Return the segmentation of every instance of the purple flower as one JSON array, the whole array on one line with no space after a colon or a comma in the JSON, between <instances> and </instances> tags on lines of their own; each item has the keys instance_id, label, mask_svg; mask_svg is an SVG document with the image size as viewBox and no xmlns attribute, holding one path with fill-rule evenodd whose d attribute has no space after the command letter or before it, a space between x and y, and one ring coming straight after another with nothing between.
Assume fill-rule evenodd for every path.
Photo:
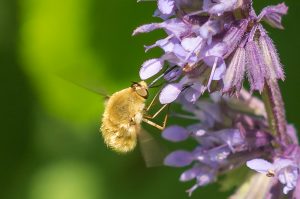
<instances>
[{"instance_id":1,"label":"purple flower","mask_svg":"<svg viewBox=\"0 0 300 199\"><path fill-rule=\"evenodd\" d=\"M273 163L271 163L263 159L254 159L247 162L247 166L252 169L260 173L266 174L269 177L276 177L279 181L280 183L284 185L283 190L284 195L285 194L289 194L287 193L292 190L296 187L299 177L300 167L300 158L299 160L300 154L300 147L296 145L291 145L285 152L282 156L274 159Z\"/></svg>"},{"instance_id":2,"label":"purple flower","mask_svg":"<svg viewBox=\"0 0 300 199\"><path fill-rule=\"evenodd\" d=\"M266 126L265 121L266 120L251 118L245 113L241 115L239 107L235 106L235 110L228 105L233 103L231 98L225 98L213 96L214 102L205 100L199 100L193 104L187 102L183 105L183 109L189 112L188 116L182 115L176 115L179 117L188 118L189 116L198 119L194 124L184 127L177 125L170 126L163 131L162 137L172 142L182 142L191 139L196 141L196 146L194 150L190 151L180 149L169 154L165 159L165 165L175 167L182 167L193 166L181 174L180 181L184 181L196 180L196 184L190 189L187 192L191 195L193 191L202 186L214 182L219 174L240 166L240 162L245 162L253 157L263 154L265 150L272 149L270 143L273 138L269 133L264 131ZM242 96L241 103L245 103Z\"/></svg>"},{"instance_id":3,"label":"purple flower","mask_svg":"<svg viewBox=\"0 0 300 199\"><path fill-rule=\"evenodd\" d=\"M275 28L282 29L282 17L287 14L288 8L284 3L266 7L257 15L252 5L252 0L157 0L157 9L153 16L158 17L163 21L143 25L134 30L133 35L150 32L159 29L165 30L166 36L145 47L146 52L157 47L163 50L162 56L145 61L142 65L140 72L141 79L146 80L155 76L159 75L153 82L163 77L164 84L159 94L159 100L161 104L179 103L183 110L171 114L186 120L191 120L188 126L175 124L166 128L162 134L163 138L173 143L184 142L188 140L194 140L194 150L179 149L172 152L165 158L164 164L173 167L186 167L179 180L184 182L194 180L196 184L187 191L190 196L197 188L216 181L220 175L246 164L250 168L273 178L268 181L257 175L251 178L249 190L260 191L256 186L264 186L259 196L263 198L281 198L282 192L290 196L299 197L300 183L300 148L297 141L296 129L286 123L283 104L277 82L285 79L284 71L274 43L262 25L263 21ZM255 97L251 96L254 91L263 92L265 97L268 101L268 113L263 102ZM250 93L243 89L243 83L246 76L250 86ZM231 198L240 198L245 195L242 190L244 186ZM210 95L210 99L199 99L206 90ZM253 180L259 179L260 183L256 184Z\"/></svg>"},{"instance_id":4,"label":"purple flower","mask_svg":"<svg viewBox=\"0 0 300 199\"><path fill-rule=\"evenodd\" d=\"M266 80L271 80L284 79L284 73L275 47L271 39L260 23L262 20L267 22L274 27L282 28L281 21L282 16L287 13L287 8L285 4L281 4L264 8L258 17L254 11L250 0L243 2L236 0L201 0L197 1L173 0L158 0L158 9L157 14L163 17L164 21L160 23L154 23L141 26L136 29L133 34L146 33L158 29L163 29L167 33L167 37L159 40L152 45L146 47L146 51L155 47L160 47L166 53L159 59L150 59L143 64L140 73L141 79L147 79L159 73L165 66L179 66L183 72L177 78L181 88L191 87L192 85L194 93L189 92L188 101L194 103L200 95L207 90L210 92L217 90L227 93L232 94L240 92L246 72L251 87L251 91L257 91L262 92ZM161 99L161 103L172 103L179 95L177 92L172 99ZM168 92L167 88L171 89L169 93L174 93L174 86L167 86L163 91ZM237 17L236 12L243 12L242 17Z\"/></svg>"}]
</instances>

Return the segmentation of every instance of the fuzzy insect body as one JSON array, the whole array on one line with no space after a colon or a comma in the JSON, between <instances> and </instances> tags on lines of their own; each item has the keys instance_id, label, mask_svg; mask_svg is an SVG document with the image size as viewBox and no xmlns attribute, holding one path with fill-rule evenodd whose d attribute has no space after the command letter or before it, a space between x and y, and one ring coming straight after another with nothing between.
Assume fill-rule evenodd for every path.
<instances>
[{"instance_id":1,"label":"fuzzy insect body","mask_svg":"<svg viewBox=\"0 0 300 199\"><path fill-rule=\"evenodd\" d=\"M135 83L130 87L115 93L108 99L102 120L102 124L100 130L102 133L105 142L107 146L117 152L121 153L125 153L133 150L137 143L137 138L141 128L141 123L143 118L145 107L146 98L148 97L148 88L146 83L142 81L143 82Z\"/></svg>"}]
</instances>

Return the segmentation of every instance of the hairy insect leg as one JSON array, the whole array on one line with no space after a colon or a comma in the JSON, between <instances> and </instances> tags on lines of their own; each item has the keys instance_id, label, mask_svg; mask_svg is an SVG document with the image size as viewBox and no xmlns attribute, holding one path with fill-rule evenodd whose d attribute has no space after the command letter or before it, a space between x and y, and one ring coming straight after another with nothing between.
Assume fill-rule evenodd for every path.
<instances>
[{"instance_id":1,"label":"hairy insect leg","mask_svg":"<svg viewBox=\"0 0 300 199\"><path fill-rule=\"evenodd\" d=\"M169 110L170 104L167 104L165 105L152 116L150 116L144 115L143 121L149 124L150 125L155 127L159 129L159 130L163 130L166 126L167 120L168 120ZM163 124L161 125L159 125L154 122L148 119L152 119L156 117L162 110L166 108L166 106L168 110L164 118Z\"/></svg>"},{"instance_id":2,"label":"hairy insect leg","mask_svg":"<svg viewBox=\"0 0 300 199\"><path fill-rule=\"evenodd\" d=\"M141 119L148 124L160 130L164 130L165 126L165 123L163 126L156 124L156 123L149 120L145 118Z\"/></svg>"}]
</instances>

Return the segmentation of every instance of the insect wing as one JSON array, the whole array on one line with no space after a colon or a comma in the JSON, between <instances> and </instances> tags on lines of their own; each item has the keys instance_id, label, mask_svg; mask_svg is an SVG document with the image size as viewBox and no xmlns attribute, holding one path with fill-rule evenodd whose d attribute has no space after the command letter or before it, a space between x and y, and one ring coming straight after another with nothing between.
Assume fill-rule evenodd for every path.
<instances>
[{"instance_id":1,"label":"insect wing","mask_svg":"<svg viewBox=\"0 0 300 199\"><path fill-rule=\"evenodd\" d=\"M166 156L167 155L167 151L160 143L156 141L152 135L142 128L140 132L139 139L139 146L146 165L148 167L153 167L162 166L163 164L164 159Z\"/></svg>"},{"instance_id":2,"label":"insect wing","mask_svg":"<svg viewBox=\"0 0 300 199\"><path fill-rule=\"evenodd\" d=\"M93 85L95 84L93 83L84 82L82 81L80 82L77 80L72 79L74 78L68 77L66 75L56 74L58 77L79 87L83 88L97 94L102 96L108 99L111 96L109 96L107 91L104 89L100 87L90 86Z\"/></svg>"}]
</instances>

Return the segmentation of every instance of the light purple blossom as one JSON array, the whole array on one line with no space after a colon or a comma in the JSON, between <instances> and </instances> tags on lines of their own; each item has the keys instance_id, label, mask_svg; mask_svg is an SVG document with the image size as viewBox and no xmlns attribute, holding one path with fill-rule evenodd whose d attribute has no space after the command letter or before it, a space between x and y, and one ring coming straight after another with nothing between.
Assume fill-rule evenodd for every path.
<instances>
[{"instance_id":1,"label":"light purple blossom","mask_svg":"<svg viewBox=\"0 0 300 199\"><path fill-rule=\"evenodd\" d=\"M289 197L300 198L300 149L297 139L296 130L286 122L283 103L277 81L285 79L284 71L274 43L261 23L265 22L274 28L283 29L282 17L287 14L288 7L283 3L266 7L257 15L254 9L252 0L157 0L157 9L153 15L160 18L161 22L152 23L140 26L134 30L133 35L149 32L160 29L165 30L166 36L144 47L146 52L154 48L161 48L164 54L157 58L153 58L144 62L140 70L140 76L143 81L155 77L154 82L162 77L164 82L159 94L159 100L161 104L179 103L183 110L170 115L188 120L192 123L187 126L175 124L166 128L162 133L163 138L174 143L183 142L193 139L195 146L192 150L179 149L172 152L165 158L164 164L173 167L186 167L179 180L184 182L194 180L196 184L186 191L190 195L198 188L216 181L220 175L246 164L250 168L273 179L268 181L264 180L259 184L264 187L264 192L259 196L271 199L279 198L286 193ZM251 96L254 91L263 93L269 109L267 113L264 103L255 97ZM246 91L243 86L246 77L250 87L250 92ZM198 99L207 91L210 95L210 99ZM243 192L239 190L235 196L239 196ZM249 190L256 184L252 182Z\"/></svg>"},{"instance_id":2,"label":"light purple blossom","mask_svg":"<svg viewBox=\"0 0 300 199\"><path fill-rule=\"evenodd\" d=\"M290 145L290 149L286 150L290 152L285 152L285 154L281 157L276 157L272 163L263 159L254 159L247 162L247 166L252 169L260 173L266 174L269 177L276 177L279 181L280 183L284 185L283 189L283 193L287 195L289 191L294 190L297 185L298 179L299 179L300 165L300 150L299 146Z\"/></svg>"},{"instance_id":3,"label":"light purple blossom","mask_svg":"<svg viewBox=\"0 0 300 199\"><path fill-rule=\"evenodd\" d=\"M270 141L274 138L267 132L263 130L266 126L265 120L257 119L249 117L246 113L241 114L236 105L234 111L228 104L233 103L231 98L219 98L213 97L214 101L198 101L193 104L187 103L183 105L183 109L189 112L190 117L198 118L194 124L185 127L177 125L170 126L163 131L162 136L163 138L172 142L182 142L188 139L192 139L196 141L197 145L195 149L191 151L183 150L177 150L169 154L165 159L164 165L175 167L186 167L192 164L192 168L187 169L180 177L180 181L184 181L196 180L196 184L192 188L187 191L190 195L197 188L215 181L220 173L230 170L239 166L239 162L244 162L254 156L258 156L271 149ZM176 115L179 117L184 117L184 115ZM240 99L242 103L243 96ZM243 103L247 104L245 100Z\"/></svg>"},{"instance_id":4,"label":"light purple blossom","mask_svg":"<svg viewBox=\"0 0 300 199\"><path fill-rule=\"evenodd\" d=\"M219 0L215 1L209 0L190 1L182 0L157 0L158 12L165 17L163 22L144 25L139 27L134 31L133 35L141 33L147 33L157 29L163 29L167 34L166 38L158 40L155 44L146 47L146 51L156 47L162 48L165 53L154 65L146 66L144 65L154 60L151 59L143 64L140 73L141 79L147 79L158 73L165 67L177 65L182 69L181 78L188 77L181 87L190 86L198 83L199 89L194 87L195 94L188 93L194 98L190 102L195 102L202 93L207 90L211 92L218 89L224 93L234 94L240 92L246 72L252 90L262 92L266 80L270 80L284 79L284 73L275 46L265 30L260 23L262 20L266 21L272 26L278 28L282 28L281 22L282 16L287 13L287 8L284 3L273 6L269 6L263 9L261 13L257 16L253 10L251 1L242 2L237 0ZM246 17L238 18L233 14L237 10L242 11ZM165 99L161 97L161 103L170 103L175 100ZM168 86L163 90L167 93L167 88L173 89L173 86ZM174 89L169 91L173 93Z\"/></svg>"}]
</instances>

